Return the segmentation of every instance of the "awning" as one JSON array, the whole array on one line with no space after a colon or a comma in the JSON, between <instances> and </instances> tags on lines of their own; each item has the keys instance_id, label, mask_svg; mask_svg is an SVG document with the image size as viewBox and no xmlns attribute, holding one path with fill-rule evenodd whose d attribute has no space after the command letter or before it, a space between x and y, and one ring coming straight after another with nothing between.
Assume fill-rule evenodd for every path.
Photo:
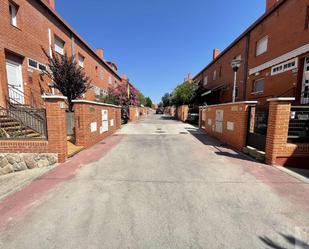
<instances>
[{"instance_id":1,"label":"awning","mask_svg":"<svg viewBox=\"0 0 309 249\"><path fill-rule=\"evenodd\" d=\"M214 92L224 89L226 87L226 83L222 83L224 84L221 84L217 86L213 87L215 88L210 89L202 94L201 96L205 96L211 94L213 92Z\"/></svg>"}]
</instances>

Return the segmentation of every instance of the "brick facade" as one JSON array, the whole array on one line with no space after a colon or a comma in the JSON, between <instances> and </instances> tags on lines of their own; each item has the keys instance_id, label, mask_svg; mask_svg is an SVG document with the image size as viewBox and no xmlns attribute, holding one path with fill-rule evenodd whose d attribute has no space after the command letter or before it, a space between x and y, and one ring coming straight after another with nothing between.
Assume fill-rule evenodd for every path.
<instances>
[{"instance_id":1,"label":"brick facade","mask_svg":"<svg viewBox=\"0 0 309 249\"><path fill-rule=\"evenodd\" d=\"M309 14L308 12L309 0L287 0L273 1L267 0L267 8L265 14L261 17L220 54L214 58L205 68L193 78L204 85L205 92L213 90L208 96L205 96L205 101L209 104L230 102L232 98L233 73L230 64L231 60L240 55L242 62L241 66L237 74L237 83L238 101L249 100L257 100L264 103L268 98L279 97L295 97L297 105L301 103L301 96L303 80L304 59L309 56L309 32L308 27ZM273 74L271 70L275 67L290 60L294 60L298 67L291 67L291 69L285 69L278 73ZM257 55L257 47L261 39L267 37L267 44L265 53ZM264 80L263 89L258 91L254 86L256 80ZM208 76L207 85L204 76ZM213 76L216 70L216 77Z\"/></svg>"},{"instance_id":2,"label":"brick facade","mask_svg":"<svg viewBox=\"0 0 309 249\"><path fill-rule=\"evenodd\" d=\"M114 69L109 66L101 57L103 53L96 54L86 42L47 4L43 1L35 0L28 1L20 0L13 0L18 7L16 27L11 24L9 9L9 0L0 0L0 13L1 17L0 34L0 105L5 107L8 94L8 90L6 66L6 60L11 60L22 65L22 80L26 97L26 102L28 102L27 96L34 98L37 102L41 102L40 96L44 92L50 94L51 90L48 86L50 80L40 75L40 70L33 68L28 65L28 59L32 59L44 65L47 63L47 59L42 50L43 47L48 53L50 47L54 48L55 44L55 37L59 37L64 43L64 50L69 55L74 54L77 61L80 54L84 59L84 68L86 75L90 77L94 85L99 88L93 88L97 91L101 89L106 91L109 86L121 83L121 78ZM86 95L86 99L93 99L95 94L90 91Z\"/></svg>"}]
</instances>

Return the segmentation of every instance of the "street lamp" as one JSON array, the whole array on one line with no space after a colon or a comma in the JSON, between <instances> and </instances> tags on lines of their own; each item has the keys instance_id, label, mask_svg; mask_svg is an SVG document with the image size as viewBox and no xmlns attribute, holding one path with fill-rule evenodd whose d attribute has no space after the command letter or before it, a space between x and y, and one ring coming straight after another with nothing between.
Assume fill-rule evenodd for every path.
<instances>
[{"instance_id":1,"label":"street lamp","mask_svg":"<svg viewBox=\"0 0 309 249\"><path fill-rule=\"evenodd\" d=\"M237 72L240 66L242 61L239 59L233 59L231 62L231 66L234 72L234 77L233 90L232 101L235 102L236 96L236 84L237 76Z\"/></svg>"}]
</instances>

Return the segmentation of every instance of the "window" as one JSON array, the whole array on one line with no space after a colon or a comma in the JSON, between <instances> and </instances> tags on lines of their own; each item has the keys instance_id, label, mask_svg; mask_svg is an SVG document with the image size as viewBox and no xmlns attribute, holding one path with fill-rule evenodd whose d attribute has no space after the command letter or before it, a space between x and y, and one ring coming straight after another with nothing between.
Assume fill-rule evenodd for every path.
<instances>
[{"instance_id":1,"label":"window","mask_svg":"<svg viewBox=\"0 0 309 249\"><path fill-rule=\"evenodd\" d=\"M208 83L208 76L205 76L203 81L203 85L206 86Z\"/></svg>"},{"instance_id":2,"label":"window","mask_svg":"<svg viewBox=\"0 0 309 249\"><path fill-rule=\"evenodd\" d=\"M28 61L28 65L30 68L42 71L47 71L47 66L33 59L29 58Z\"/></svg>"},{"instance_id":3,"label":"window","mask_svg":"<svg viewBox=\"0 0 309 249\"><path fill-rule=\"evenodd\" d=\"M28 59L28 63L29 67L31 67L37 69L38 65L38 62L32 59Z\"/></svg>"},{"instance_id":4,"label":"window","mask_svg":"<svg viewBox=\"0 0 309 249\"><path fill-rule=\"evenodd\" d=\"M272 67L271 71L271 75L275 75L280 73L294 69L298 67L298 62L297 58L290 60L286 62L280 64L273 67Z\"/></svg>"},{"instance_id":5,"label":"window","mask_svg":"<svg viewBox=\"0 0 309 249\"><path fill-rule=\"evenodd\" d=\"M78 65L83 68L84 68L84 63L85 57L84 57L80 54L78 54Z\"/></svg>"},{"instance_id":6,"label":"window","mask_svg":"<svg viewBox=\"0 0 309 249\"><path fill-rule=\"evenodd\" d=\"M112 78L113 77L109 76L109 84L112 84Z\"/></svg>"},{"instance_id":7,"label":"window","mask_svg":"<svg viewBox=\"0 0 309 249\"><path fill-rule=\"evenodd\" d=\"M219 71L219 78L221 78L222 74L222 66L220 66Z\"/></svg>"},{"instance_id":8,"label":"window","mask_svg":"<svg viewBox=\"0 0 309 249\"><path fill-rule=\"evenodd\" d=\"M267 36L263 38L257 42L256 49L256 56L258 56L266 52L268 47L268 36Z\"/></svg>"},{"instance_id":9,"label":"window","mask_svg":"<svg viewBox=\"0 0 309 249\"><path fill-rule=\"evenodd\" d=\"M213 80L216 80L217 76L217 72L216 69L213 73Z\"/></svg>"},{"instance_id":10,"label":"window","mask_svg":"<svg viewBox=\"0 0 309 249\"><path fill-rule=\"evenodd\" d=\"M253 84L253 93L262 93L264 90L264 79L257 79L259 80L255 80Z\"/></svg>"},{"instance_id":11,"label":"window","mask_svg":"<svg viewBox=\"0 0 309 249\"><path fill-rule=\"evenodd\" d=\"M59 37L55 36L55 51L60 54L63 55L64 55L64 48L65 42L60 39Z\"/></svg>"},{"instance_id":12,"label":"window","mask_svg":"<svg viewBox=\"0 0 309 249\"><path fill-rule=\"evenodd\" d=\"M17 16L18 6L12 3L10 3L9 6L9 10L11 21L11 25L15 26L16 28L17 26Z\"/></svg>"},{"instance_id":13,"label":"window","mask_svg":"<svg viewBox=\"0 0 309 249\"><path fill-rule=\"evenodd\" d=\"M99 79L102 80L104 79L104 73L102 69L100 72Z\"/></svg>"},{"instance_id":14,"label":"window","mask_svg":"<svg viewBox=\"0 0 309 249\"><path fill-rule=\"evenodd\" d=\"M242 59L241 54L237 56L233 59L237 60L241 60Z\"/></svg>"}]
</instances>

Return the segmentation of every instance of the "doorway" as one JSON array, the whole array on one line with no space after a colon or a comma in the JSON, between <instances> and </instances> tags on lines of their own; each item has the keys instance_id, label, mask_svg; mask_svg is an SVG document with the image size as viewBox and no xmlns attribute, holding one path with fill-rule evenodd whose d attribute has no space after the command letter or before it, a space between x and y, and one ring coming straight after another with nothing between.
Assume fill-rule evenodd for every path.
<instances>
[{"instance_id":1,"label":"doorway","mask_svg":"<svg viewBox=\"0 0 309 249\"><path fill-rule=\"evenodd\" d=\"M22 66L21 64L11 60L6 60L6 68L7 76L8 88L9 100L14 104L23 104L25 103L24 94L24 89L22 75Z\"/></svg>"},{"instance_id":2,"label":"doorway","mask_svg":"<svg viewBox=\"0 0 309 249\"><path fill-rule=\"evenodd\" d=\"M306 57L304 61L304 69L302 82L301 97L301 104L309 104L309 57Z\"/></svg>"}]
</instances>

